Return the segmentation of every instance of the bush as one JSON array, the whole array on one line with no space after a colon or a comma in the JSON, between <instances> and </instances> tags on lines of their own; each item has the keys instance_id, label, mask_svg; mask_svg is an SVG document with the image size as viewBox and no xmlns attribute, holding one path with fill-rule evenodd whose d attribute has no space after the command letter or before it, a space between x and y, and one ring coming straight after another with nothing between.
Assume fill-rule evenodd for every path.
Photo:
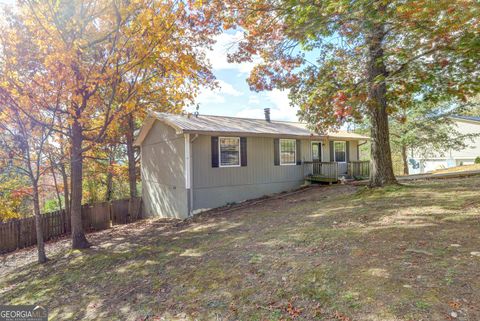
<instances>
[{"instance_id":1,"label":"bush","mask_svg":"<svg viewBox=\"0 0 480 321\"><path fill-rule=\"evenodd\" d=\"M474 163L476 164L480 164L480 156L478 156L477 158L476 156Z\"/></svg>"}]
</instances>

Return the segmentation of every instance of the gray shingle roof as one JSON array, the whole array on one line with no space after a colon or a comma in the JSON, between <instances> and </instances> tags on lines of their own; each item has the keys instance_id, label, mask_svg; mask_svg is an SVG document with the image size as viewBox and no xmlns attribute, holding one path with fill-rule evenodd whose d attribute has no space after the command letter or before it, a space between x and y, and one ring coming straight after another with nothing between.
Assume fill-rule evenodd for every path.
<instances>
[{"instance_id":1,"label":"gray shingle roof","mask_svg":"<svg viewBox=\"0 0 480 321\"><path fill-rule=\"evenodd\" d=\"M325 135L321 135L309 130L305 124L296 122L280 121L272 120L268 122L263 119L255 119L232 117L223 116L201 115L196 116L192 115L183 115L155 112L151 112L149 117L163 122L176 129L178 133L188 133L228 135L248 135L263 136L309 138L334 138L352 140L367 140L369 137L346 131L329 132ZM140 144L146 134L141 132L136 143Z\"/></svg>"}]
</instances>

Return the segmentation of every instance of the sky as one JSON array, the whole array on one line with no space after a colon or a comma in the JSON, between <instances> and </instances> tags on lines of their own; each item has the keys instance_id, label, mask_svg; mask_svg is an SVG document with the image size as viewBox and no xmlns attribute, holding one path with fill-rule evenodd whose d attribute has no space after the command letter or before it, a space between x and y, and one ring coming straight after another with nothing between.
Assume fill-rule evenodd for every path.
<instances>
[{"instance_id":1,"label":"sky","mask_svg":"<svg viewBox=\"0 0 480 321\"><path fill-rule=\"evenodd\" d=\"M297 121L296 114L297 110L289 105L288 92L278 90L268 91L257 93L250 90L246 81L247 77L254 66L256 62L236 63L228 63L226 54L235 51L235 44L243 36L241 31L226 32L216 37L216 43L213 47L213 50L207 52L207 56L212 64L213 72L217 79L220 88L213 90L203 89L197 99L200 114L231 116L251 118L264 118L264 108L271 108L271 118L275 120L280 120Z\"/></svg>"}]
</instances>

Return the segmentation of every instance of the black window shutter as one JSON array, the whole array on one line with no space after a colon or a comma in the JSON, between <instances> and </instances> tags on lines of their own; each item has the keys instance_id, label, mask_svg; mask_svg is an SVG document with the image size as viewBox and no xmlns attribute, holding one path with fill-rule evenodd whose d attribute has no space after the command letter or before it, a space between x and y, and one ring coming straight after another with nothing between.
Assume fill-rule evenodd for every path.
<instances>
[{"instance_id":1,"label":"black window shutter","mask_svg":"<svg viewBox=\"0 0 480 321\"><path fill-rule=\"evenodd\" d=\"M241 166L247 166L247 138L245 137L240 137L240 144L241 162Z\"/></svg>"},{"instance_id":2,"label":"black window shutter","mask_svg":"<svg viewBox=\"0 0 480 321\"><path fill-rule=\"evenodd\" d=\"M279 144L279 140L280 139L276 138L274 140L274 164L275 166L279 166L280 164L280 153Z\"/></svg>"},{"instance_id":3,"label":"black window shutter","mask_svg":"<svg viewBox=\"0 0 480 321\"><path fill-rule=\"evenodd\" d=\"M350 142L348 141L346 141L346 162L348 163L350 160L350 155L349 150Z\"/></svg>"},{"instance_id":4,"label":"black window shutter","mask_svg":"<svg viewBox=\"0 0 480 321\"><path fill-rule=\"evenodd\" d=\"M296 163L297 165L301 165L302 163L301 146L301 140L296 140Z\"/></svg>"},{"instance_id":5,"label":"black window shutter","mask_svg":"<svg viewBox=\"0 0 480 321\"><path fill-rule=\"evenodd\" d=\"M218 137L216 136L212 136L211 139L211 155L212 167L219 167L219 146Z\"/></svg>"},{"instance_id":6,"label":"black window shutter","mask_svg":"<svg viewBox=\"0 0 480 321\"><path fill-rule=\"evenodd\" d=\"M330 156L330 161L333 162L335 161L334 154L334 142L332 141L329 142Z\"/></svg>"}]
</instances>

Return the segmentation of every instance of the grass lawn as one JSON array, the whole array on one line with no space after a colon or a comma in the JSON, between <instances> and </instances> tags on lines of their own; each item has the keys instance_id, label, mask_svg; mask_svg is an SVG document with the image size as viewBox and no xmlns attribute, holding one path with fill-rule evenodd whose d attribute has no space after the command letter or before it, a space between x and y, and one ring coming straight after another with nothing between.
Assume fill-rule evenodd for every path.
<instances>
[{"instance_id":1,"label":"grass lawn","mask_svg":"<svg viewBox=\"0 0 480 321\"><path fill-rule=\"evenodd\" d=\"M188 223L176 224L150 220L90 235L96 247L82 251L67 250L68 242L62 241L45 266L32 263L10 268L18 254L0 258L6 268L0 274L0 304L43 304L49 308L52 320L371 320L480 320L480 176L461 179L418 181L401 186L375 190L350 186L315 187L298 194L287 196L228 213L201 216Z\"/></svg>"}]
</instances>

